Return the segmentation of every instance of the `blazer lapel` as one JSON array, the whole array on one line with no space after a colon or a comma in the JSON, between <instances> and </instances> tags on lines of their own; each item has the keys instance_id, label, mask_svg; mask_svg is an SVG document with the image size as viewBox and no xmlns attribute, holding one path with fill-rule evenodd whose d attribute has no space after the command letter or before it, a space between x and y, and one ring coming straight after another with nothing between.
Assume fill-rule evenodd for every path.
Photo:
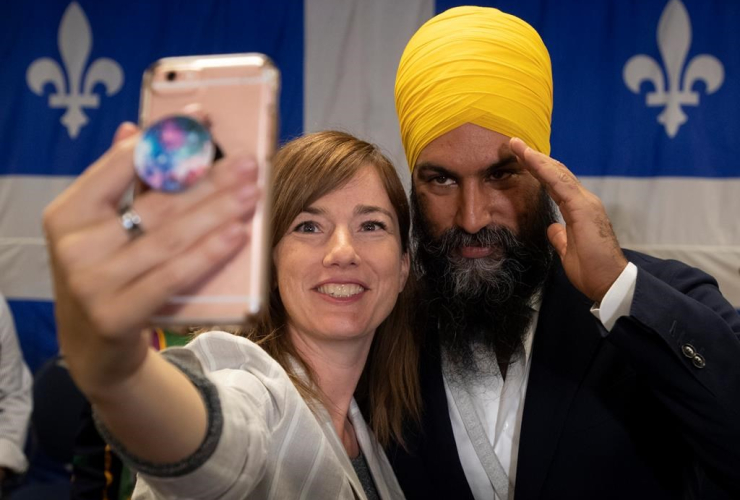
<instances>
[{"instance_id":1,"label":"blazer lapel","mask_svg":"<svg viewBox=\"0 0 740 500\"><path fill-rule=\"evenodd\" d=\"M366 424L354 399L353 398L349 413L350 420L354 428L357 439L361 450L365 457L380 498L389 500L403 498L403 493L383 450Z\"/></svg>"},{"instance_id":2,"label":"blazer lapel","mask_svg":"<svg viewBox=\"0 0 740 500\"><path fill-rule=\"evenodd\" d=\"M546 286L533 345L531 366L523 414L518 460L515 498L519 500L539 498L565 422L573 399L603 339L598 332L597 319L590 313L591 301L575 289L569 282L558 262Z\"/></svg>"},{"instance_id":3,"label":"blazer lapel","mask_svg":"<svg viewBox=\"0 0 740 500\"><path fill-rule=\"evenodd\" d=\"M337 433L326 409L321 404L317 404L313 407L316 418L328 442L329 446L333 451L346 476L350 483L356 498L361 499L366 499L364 491L358 477L343 445Z\"/></svg>"},{"instance_id":4,"label":"blazer lapel","mask_svg":"<svg viewBox=\"0 0 740 500\"><path fill-rule=\"evenodd\" d=\"M426 463L429 480L434 487L439 498L454 498L458 500L474 499L460 461L450 419L441 366L441 357L439 351L439 347L430 345L422 362L421 372L422 390L425 406L423 415L424 427L420 441L420 454Z\"/></svg>"}]
</instances>

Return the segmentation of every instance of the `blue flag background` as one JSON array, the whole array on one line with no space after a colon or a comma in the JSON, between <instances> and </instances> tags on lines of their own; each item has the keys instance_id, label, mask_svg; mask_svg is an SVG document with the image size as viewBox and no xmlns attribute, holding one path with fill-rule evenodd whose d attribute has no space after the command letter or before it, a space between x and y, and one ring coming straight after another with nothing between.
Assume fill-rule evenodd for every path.
<instances>
[{"instance_id":1,"label":"blue flag background","mask_svg":"<svg viewBox=\"0 0 740 500\"><path fill-rule=\"evenodd\" d=\"M393 107L393 80L402 48L415 29L434 14L463 2L415 0L320 0L220 1L216 2L51 0L28 2L4 1L0 18L0 220L0 291L9 298L26 359L33 370L56 351L51 285L41 227L42 209L109 145L115 129L122 120L136 121L141 77L147 65L164 56L264 51L282 71L281 140L318 128L340 128L377 142L392 156L406 182L408 178ZM571 168L604 201L622 245L667 258L678 258L716 275L726 296L740 308L740 161L740 86L737 79L740 68L740 2L713 0L605 0L600 2L527 0L482 1L523 18L539 31L551 54L555 85L552 154ZM61 120L72 106L49 106L75 95L87 122Z\"/></svg>"},{"instance_id":2,"label":"blue flag background","mask_svg":"<svg viewBox=\"0 0 740 500\"><path fill-rule=\"evenodd\" d=\"M525 19L537 29L551 54L554 84L552 154L569 166L579 175L644 177L659 176L679 176L720 178L739 177L740 127L737 112L740 108L740 88L738 81L740 54L735 48L740 40L734 27L740 22L740 2L714 1L610 1L588 2L569 0L554 2L509 0L476 2L480 5L492 6ZM699 105L681 107L688 119L673 138L655 121L665 107L645 107L645 94L654 90L668 91L674 83L676 91L697 91ZM658 42L658 25L662 14L670 5L667 22L680 24L681 9L686 11L691 28L683 34L677 27L673 38L665 41L668 56L680 58L676 53L684 42L688 50L683 60L679 62L681 80L671 83ZM665 80L665 87L658 89L647 79L641 84L639 97L626 86L623 77L624 68L631 57L641 53L653 59ZM724 71L723 83L712 95L706 95L707 82L702 71L691 89L684 86L686 70L695 58L706 53L717 59ZM439 11L465 3L439 0L437 4Z\"/></svg>"}]
</instances>

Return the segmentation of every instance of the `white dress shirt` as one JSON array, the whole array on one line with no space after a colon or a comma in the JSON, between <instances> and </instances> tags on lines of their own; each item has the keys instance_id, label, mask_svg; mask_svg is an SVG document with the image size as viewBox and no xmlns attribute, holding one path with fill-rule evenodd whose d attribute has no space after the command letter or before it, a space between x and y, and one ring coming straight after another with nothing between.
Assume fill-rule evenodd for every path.
<instances>
[{"instance_id":1,"label":"white dress shirt","mask_svg":"<svg viewBox=\"0 0 740 500\"><path fill-rule=\"evenodd\" d=\"M26 440L30 416L32 409L32 377L23 359L12 317L4 297L0 293L0 467L6 468L18 473L24 473L29 465L23 450Z\"/></svg>"},{"instance_id":2,"label":"white dress shirt","mask_svg":"<svg viewBox=\"0 0 740 500\"><path fill-rule=\"evenodd\" d=\"M505 381L497 370L484 371L481 375L465 381L466 388L472 396L476 413L502 466L509 476L510 483L515 485L521 425L530 366L534 333L537 327L540 304L539 300L534 306L535 314L524 339L524 355L509 365ZM509 499L498 498L472 444L446 379L444 381L449 413L460 461L475 500L508 500L514 498L514 489L509 490ZM630 262L609 290L600 304L591 308L591 312L599 319L609 332L619 317L629 314L636 282L637 268Z\"/></svg>"}]
</instances>

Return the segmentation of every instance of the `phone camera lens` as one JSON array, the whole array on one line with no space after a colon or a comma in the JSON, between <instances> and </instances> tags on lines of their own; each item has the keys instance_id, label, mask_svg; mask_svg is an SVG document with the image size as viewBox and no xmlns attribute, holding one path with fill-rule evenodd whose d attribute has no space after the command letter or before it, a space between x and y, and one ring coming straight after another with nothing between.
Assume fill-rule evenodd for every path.
<instances>
[{"instance_id":1,"label":"phone camera lens","mask_svg":"<svg viewBox=\"0 0 740 500\"><path fill-rule=\"evenodd\" d=\"M167 82L168 81L174 81L177 77L177 76L176 72L172 71L170 71L165 74Z\"/></svg>"}]
</instances>

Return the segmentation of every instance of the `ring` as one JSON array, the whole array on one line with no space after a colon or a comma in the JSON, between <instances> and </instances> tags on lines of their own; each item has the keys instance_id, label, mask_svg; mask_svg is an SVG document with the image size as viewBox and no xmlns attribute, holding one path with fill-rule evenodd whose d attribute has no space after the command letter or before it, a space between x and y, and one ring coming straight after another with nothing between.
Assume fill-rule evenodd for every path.
<instances>
[{"instance_id":1,"label":"ring","mask_svg":"<svg viewBox=\"0 0 740 500\"><path fill-rule=\"evenodd\" d=\"M121 225L128 235L130 239L134 239L142 235L144 231L141 218L137 212L130 205L123 208L120 215L120 221Z\"/></svg>"}]
</instances>

